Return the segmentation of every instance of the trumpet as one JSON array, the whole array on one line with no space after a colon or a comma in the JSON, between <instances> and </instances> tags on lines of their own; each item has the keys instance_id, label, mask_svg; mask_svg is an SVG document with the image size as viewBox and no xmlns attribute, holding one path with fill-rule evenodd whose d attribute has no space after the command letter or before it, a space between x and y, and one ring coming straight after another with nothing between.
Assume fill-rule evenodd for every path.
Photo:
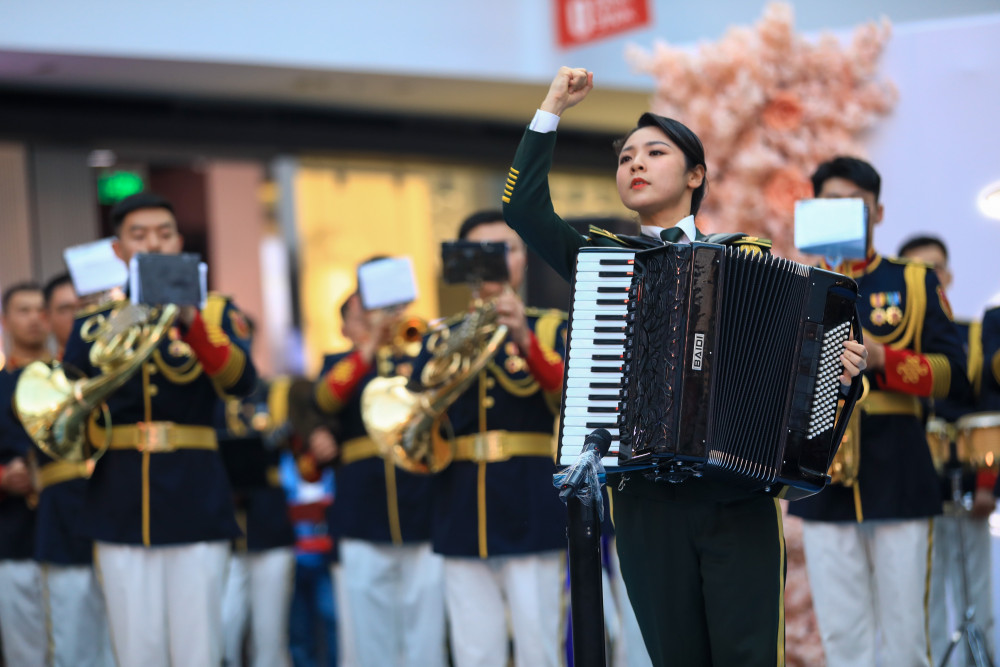
<instances>
[{"instance_id":1,"label":"trumpet","mask_svg":"<svg viewBox=\"0 0 1000 667\"><path fill-rule=\"evenodd\" d=\"M428 330L428 324L426 320L415 316L411 316L402 319L397 323L391 341L393 352L399 356L414 357L418 355L423 343L423 338Z\"/></svg>"}]
</instances>

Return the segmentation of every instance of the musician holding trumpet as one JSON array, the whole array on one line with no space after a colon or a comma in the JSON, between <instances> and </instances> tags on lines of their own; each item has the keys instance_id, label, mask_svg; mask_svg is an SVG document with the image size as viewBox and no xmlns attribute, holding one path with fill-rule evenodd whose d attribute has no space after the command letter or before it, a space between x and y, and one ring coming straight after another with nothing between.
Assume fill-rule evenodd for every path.
<instances>
[{"instance_id":1,"label":"musician holding trumpet","mask_svg":"<svg viewBox=\"0 0 1000 667\"><path fill-rule=\"evenodd\" d=\"M356 291L341 305L342 334L354 345L350 351L326 356L315 390L315 401L321 412L338 417L340 428L334 435L322 428L309 439L311 454L320 465L335 464L335 501L327 511L328 524L338 546L339 566L334 572L337 596L343 603L338 612L339 646L353 650L358 666L441 667L445 665L445 619L441 559L431 551L431 478L401 469L372 440L362 419L362 391L378 377L409 377L414 367L410 341L396 341L398 333L406 337L403 313L399 308L364 310L360 294ZM420 347L418 333L415 348Z\"/></svg>"},{"instance_id":2,"label":"musician holding trumpet","mask_svg":"<svg viewBox=\"0 0 1000 667\"><path fill-rule=\"evenodd\" d=\"M221 604L230 540L240 535L212 423L219 395L246 395L255 387L256 373L249 355L249 327L240 312L226 298L210 293L203 308L184 306L171 324L169 316L177 307L167 305L153 309L156 325L130 318L123 302L110 302L80 314L66 347L64 363L93 378L91 385L105 381L120 387L105 397L107 409L84 422L90 446L109 446L94 468L81 519L81 531L95 540L95 565L100 573L115 656L121 667L156 665L217 666L222 660ZM126 264L139 253L180 254L184 245L169 201L150 193L141 193L122 200L111 211L116 237L113 249ZM126 371L102 372L102 353L124 340L133 340L149 357L143 361L124 350Z\"/></svg>"},{"instance_id":3,"label":"musician holding trumpet","mask_svg":"<svg viewBox=\"0 0 1000 667\"><path fill-rule=\"evenodd\" d=\"M750 494L720 482L694 478L675 484L655 482L638 472L609 476L618 549L623 577L651 659L654 665L782 665L784 660L783 586L785 554L778 500L763 494ZM753 252L766 252L770 244L738 234L704 236L693 219L708 188L704 150L696 134L676 120L646 113L618 147L617 185L623 205L637 213L641 237L617 236L593 227L589 237L582 236L554 213L547 182L560 115L587 97L593 86L593 73L563 66L556 75L545 98L524 135L513 161L503 198L506 222L565 279L571 279L578 249L588 245L645 249L669 243L700 241L742 246ZM848 340L840 357L845 370L840 381L846 384L866 366L865 347Z\"/></svg>"}]
</instances>

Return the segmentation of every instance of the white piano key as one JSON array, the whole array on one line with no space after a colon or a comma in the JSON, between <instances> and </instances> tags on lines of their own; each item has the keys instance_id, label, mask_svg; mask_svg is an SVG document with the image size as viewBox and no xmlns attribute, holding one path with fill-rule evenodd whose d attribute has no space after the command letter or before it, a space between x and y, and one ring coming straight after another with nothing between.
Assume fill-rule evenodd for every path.
<instances>
[{"instance_id":1,"label":"white piano key","mask_svg":"<svg viewBox=\"0 0 1000 667\"><path fill-rule=\"evenodd\" d=\"M580 397L599 396L604 400L609 400L608 396L617 399L620 390L616 389L597 389L587 386L573 386L564 388L564 396L568 398L571 397Z\"/></svg>"},{"instance_id":2,"label":"white piano key","mask_svg":"<svg viewBox=\"0 0 1000 667\"><path fill-rule=\"evenodd\" d=\"M602 276L598 270L592 272L578 273L573 286L574 300L578 300L580 296L587 295L597 294L601 293L599 288L605 288L612 287L627 290L631 287L632 281L631 277L623 276Z\"/></svg>"},{"instance_id":3,"label":"white piano key","mask_svg":"<svg viewBox=\"0 0 1000 667\"><path fill-rule=\"evenodd\" d=\"M597 384L601 384L620 383L621 377L615 377L614 374L604 373L599 374L585 375L575 375L568 377L565 385L567 388L572 387L583 387L590 388ZM609 389L598 389L601 390L611 390Z\"/></svg>"},{"instance_id":4,"label":"white piano key","mask_svg":"<svg viewBox=\"0 0 1000 667\"><path fill-rule=\"evenodd\" d=\"M584 438L592 433L596 429L588 428L584 426L564 425L562 433L564 441L571 439L582 437ZM607 428L614 441L618 439L619 432L618 428Z\"/></svg>"},{"instance_id":5,"label":"white piano key","mask_svg":"<svg viewBox=\"0 0 1000 667\"><path fill-rule=\"evenodd\" d=\"M617 421L617 413L593 413L589 412L586 406L564 406L564 414L567 418L571 416L583 417L587 417L589 421L600 422L607 422L612 423Z\"/></svg>"},{"instance_id":6,"label":"white piano key","mask_svg":"<svg viewBox=\"0 0 1000 667\"><path fill-rule=\"evenodd\" d=\"M566 396L563 403L567 407L591 407L610 408L619 409L619 401L616 399L595 399L588 397L578 397Z\"/></svg>"}]
</instances>

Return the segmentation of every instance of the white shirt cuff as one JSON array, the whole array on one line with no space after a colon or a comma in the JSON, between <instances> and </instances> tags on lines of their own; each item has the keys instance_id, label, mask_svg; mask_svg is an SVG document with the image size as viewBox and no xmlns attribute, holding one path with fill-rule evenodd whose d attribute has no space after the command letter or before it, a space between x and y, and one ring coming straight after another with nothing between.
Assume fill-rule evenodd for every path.
<instances>
[{"instance_id":1,"label":"white shirt cuff","mask_svg":"<svg viewBox=\"0 0 1000 667\"><path fill-rule=\"evenodd\" d=\"M556 130L560 119L558 115L554 114L538 109L529 125L530 130L541 133L548 133Z\"/></svg>"}]
</instances>

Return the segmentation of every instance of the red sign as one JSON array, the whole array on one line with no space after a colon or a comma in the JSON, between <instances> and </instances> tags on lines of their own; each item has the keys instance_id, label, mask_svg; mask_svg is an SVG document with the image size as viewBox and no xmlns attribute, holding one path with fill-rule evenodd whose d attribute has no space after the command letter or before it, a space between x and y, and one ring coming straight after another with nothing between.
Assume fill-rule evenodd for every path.
<instances>
[{"instance_id":1,"label":"red sign","mask_svg":"<svg viewBox=\"0 0 1000 667\"><path fill-rule=\"evenodd\" d=\"M559 46L564 48L582 45L603 38L650 24L649 0L555 0L557 33Z\"/></svg>"}]
</instances>

